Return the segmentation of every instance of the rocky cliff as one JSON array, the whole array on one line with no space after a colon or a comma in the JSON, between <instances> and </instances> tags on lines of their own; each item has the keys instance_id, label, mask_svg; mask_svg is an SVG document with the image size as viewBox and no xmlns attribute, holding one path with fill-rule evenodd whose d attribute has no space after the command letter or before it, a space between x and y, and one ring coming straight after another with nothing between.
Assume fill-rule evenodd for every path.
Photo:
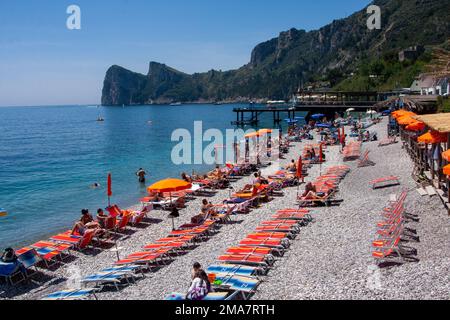
<instances>
[{"instance_id":1,"label":"rocky cliff","mask_svg":"<svg viewBox=\"0 0 450 320\"><path fill-rule=\"evenodd\" d=\"M116 66L111 67L107 72L104 83L102 105L140 104L152 102L161 103L177 101L210 101L239 99L243 97L251 99L262 98L283 99L289 97L302 83L322 77L337 70L341 73L348 74L358 69L364 61L390 53L394 55L400 50L417 44L431 46L443 43L450 35L450 13L448 1L436 0L378 0L373 2L382 9L382 30L368 30L366 23L368 16L365 8L345 19L336 20L320 29L308 32L295 29L280 33L279 37L257 45L252 52L250 62L246 65L236 70L221 72L213 70L209 72L189 75L173 69L163 64L151 62L148 75L138 74Z\"/></svg>"}]
</instances>

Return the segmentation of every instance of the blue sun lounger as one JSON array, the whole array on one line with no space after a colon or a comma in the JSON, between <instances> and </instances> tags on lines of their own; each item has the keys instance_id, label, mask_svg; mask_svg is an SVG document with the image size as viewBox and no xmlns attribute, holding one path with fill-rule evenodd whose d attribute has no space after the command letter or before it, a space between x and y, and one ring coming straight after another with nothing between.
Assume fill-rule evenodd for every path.
<instances>
[{"instance_id":1,"label":"blue sun lounger","mask_svg":"<svg viewBox=\"0 0 450 320\"><path fill-rule=\"evenodd\" d=\"M92 294L97 301L97 298L95 294L95 289L74 289L72 290L66 290L57 292L50 294L43 298L43 300L79 300L90 297Z\"/></svg>"},{"instance_id":2,"label":"blue sun lounger","mask_svg":"<svg viewBox=\"0 0 450 320\"><path fill-rule=\"evenodd\" d=\"M250 276L254 276L263 271L259 269L261 268L240 265L228 264L221 264L217 265L212 265L207 268L206 272L209 274L217 274L234 275L252 277Z\"/></svg>"},{"instance_id":3,"label":"blue sun lounger","mask_svg":"<svg viewBox=\"0 0 450 320\"><path fill-rule=\"evenodd\" d=\"M230 294L229 292L211 292L201 301L224 301L233 300L237 294L239 292L234 292ZM185 301L186 299L184 294L178 293L172 293L167 296L166 296L165 300L172 301Z\"/></svg>"},{"instance_id":4,"label":"blue sun lounger","mask_svg":"<svg viewBox=\"0 0 450 320\"><path fill-rule=\"evenodd\" d=\"M119 292L119 285L123 282L121 281L125 279L128 284L130 283L129 278L130 276L134 282L134 278L129 271L113 271L111 272L100 272L86 277L81 280L81 283L86 284L94 284L95 287L100 286L100 291L104 287L108 285L113 285Z\"/></svg>"},{"instance_id":5,"label":"blue sun lounger","mask_svg":"<svg viewBox=\"0 0 450 320\"><path fill-rule=\"evenodd\" d=\"M31 275L35 272L29 272L33 266L37 270L37 264L43 260L41 258L34 248L19 255L16 263L8 263L0 262L0 276L6 278L7 281L12 285L19 283L26 280L27 276ZM21 279L15 283L13 281L13 277L21 275Z\"/></svg>"},{"instance_id":6,"label":"blue sun lounger","mask_svg":"<svg viewBox=\"0 0 450 320\"><path fill-rule=\"evenodd\" d=\"M231 276L218 274L216 277L216 281L221 281L221 285L214 285L219 290L228 290L235 291L241 293L244 300L247 300L251 294L253 294L258 286L262 282L259 280L254 278L239 276Z\"/></svg>"}]
</instances>

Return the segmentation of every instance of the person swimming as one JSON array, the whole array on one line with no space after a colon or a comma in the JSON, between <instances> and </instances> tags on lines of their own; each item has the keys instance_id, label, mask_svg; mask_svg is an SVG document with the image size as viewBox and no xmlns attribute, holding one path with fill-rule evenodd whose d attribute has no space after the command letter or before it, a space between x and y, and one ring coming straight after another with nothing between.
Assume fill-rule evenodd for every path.
<instances>
[{"instance_id":1,"label":"person swimming","mask_svg":"<svg viewBox=\"0 0 450 320\"><path fill-rule=\"evenodd\" d=\"M145 177L147 174L143 168L140 168L136 173L136 174L138 177L140 183L145 183L146 179Z\"/></svg>"},{"instance_id":2,"label":"person swimming","mask_svg":"<svg viewBox=\"0 0 450 320\"><path fill-rule=\"evenodd\" d=\"M91 190L92 189L97 189L101 187L102 186L98 183L96 182L90 185Z\"/></svg>"}]
</instances>

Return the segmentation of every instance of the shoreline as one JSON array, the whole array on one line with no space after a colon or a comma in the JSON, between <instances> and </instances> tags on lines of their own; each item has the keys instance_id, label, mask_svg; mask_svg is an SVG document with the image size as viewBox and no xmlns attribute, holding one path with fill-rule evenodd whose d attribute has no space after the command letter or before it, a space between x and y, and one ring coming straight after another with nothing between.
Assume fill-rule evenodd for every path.
<instances>
[{"instance_id":1,"label":"shoreline","mask_svg":"<svg viewBox=\"0 0 450 320\"><path fill-rule=\"evenodd\" d=\"M438 198L421 198L415 190L415 184L411 177L412 163L399 143L383 148L378 148L378 142L363 143L363 150L370 150L370 159L376 163L375 167L357 168L357 162L345 162L353 169L340 186L340 196L345 201L340 207L312 208L312 215L315 221L307 227L302 229L299 235L283 258L278 260L251 300L346 299L448 299L450 264L450 248L446 240L449 236L450 224L446 211ZM172 263L119 291L105 291L98 294L98 298L104 300L160 300L172 292L186 292L190 281L190 268L193 262L198 261L204 266L217 262L217 257L225 251L227 247L236 245L245 233L249 232L279 209L294 207L297 188L284 189L284 197L278 198L247 214L232 217L234 223L223 225L218 234L185 255L176 257ZM409 211L419 215L421 221L412 223L409 227L417 229L421 242L410 244L417 249L419 261L385 269L376 268L370 253L371 243L374 239L380 210L387 205L391 194L398 194L405 188L409 190L406 206ZM116 258L116 253L104 250L93 255L76 253L74 261L49 273L53 279L35 289L25 292L11 290L9 299L39 299L48 294L71 286L74 275L85 276L112 265ZM120 256L139 251L145 245L167 235L171 228L171 221L167 218L168 212L154 210L148 215L153 219L140 228L135 228L120 241ZM399 175L402 186L377 190L370 189L367 181L392 174ZM180 225L199 212L201 197L187 203L187 208L180 210L180 218L176 220L176 225ZM322 170L332 165L343 163L338 145L326 148L327 162L322 166ZM279 165L283 165L299 155L305 142L294 144ZM386 118L382 122L368 129L378 132L379 141L386 136ZM215 203L228 197L229 190L219 190L215 196L207 199ZM310 181L320 174L320 166L312 166L306 181ZM249 182L249 176L231 184L236 189ZM0 286L0 292L6 288Z\"/></svg>"}]
</instances>

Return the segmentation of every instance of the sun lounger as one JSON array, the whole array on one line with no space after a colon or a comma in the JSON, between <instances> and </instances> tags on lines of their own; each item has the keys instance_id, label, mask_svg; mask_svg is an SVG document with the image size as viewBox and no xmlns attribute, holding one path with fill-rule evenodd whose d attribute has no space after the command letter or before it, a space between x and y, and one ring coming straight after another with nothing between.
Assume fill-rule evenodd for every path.
<instances>
[{"instance_id":1,"label":"sun lounger","mask_svg":"<svg viewBox=\"0 0 450 320\"><path fill-rule=\"evenodd\" d=\"M225 301L234 300L234 298L239 294L238 290L233 292L210 292L206 297L201 300L203 301ZM185 294L177 293L172 293L168 295L167 295L165 299L165 300L174 301L183 301L187 300Z\"/></svg>"},{"instance_id":2,"label":"sun lounger","mask_svg":"<svg viewBox=\"0 0 450 320\"><path fill-rule=\"evenodd\" d=\"M361 158L358 164L358 167L365 167L374 166L375 164L374 162L369 159L369 151L367 150Z\"/></svg>"},{"instance_id":3,"label":"sun lounger","mask_svg":"<svg viewBox=\"0 0 450 320\"><path fill-rule=\"evenodd\" d=\"M370 184L374 190L375 189L390 187L398 185L400 185L400 182L398 177L394 176L391 176L387 177L381 178L374 180L370 181Z\"/></svg>"},{"instance_id":4,"label":"sun lounger","mask_svg":"<svg viewBox=\"0 0 450 320\"><path fill-rule=\"evenodd\" d=\"M87 230L84 234L83 236L71 235L69 230L68 232L51 237L50 240L51 240L57 243L63 243L72 245L74 249L81 251L85 250L90 245L95 234L95 230Z\"/></svg>"},{"instance_id":5,"label":"sun lounger","mask_svg":"<svg viewBox=\"0 0 450 320\"><path fill-rule=\"evenodd\" d=\"M221 276L220 274L216 276L216 281L221 283L219 284L214 284L214 286L218 291L223 290L230 290L239 292L244 300L247 300L251 294L255 292L261 281L257 279L253 278L246 277L240 276Z\"/></svg>"},{"instance_id":6,"label":"sun lounger","mask_svg":"<svg viewBox=\"0 0 450 320\"><path fill-rule=\"evenodd\" d=\"M231 247L226 250L227 255L228 254L245 254L260 255L264 256L272 254L274 250L272 248L262 247L241 246L237 246L239 247Z\"/></svg>"},{"instance_id":7,"label":"sun lounger","mask_svg":"<svg viewBox=\"0 0 450 320\"><path fill-rule=\"evenodd\" d=\"M273 265L275 261L274 257L270 255L246 254L225 254L218 257L218 261L223 262L234 264L240 264L260 267L266 269Z\"/></svg>"},{"instance_id":8,"label":"sun lounger","mask_svg":"<svg viewBox=\"0 0 450 320\"><path fill-rule=\"evenodd\" d=\"M58 262L54 259L60 256L61 252L51 247L41 248L34 248L30 246L31 247L26 247L19 249L15 251L16 255L19 256L22 254L26 253L31 250L35 250L35 251L39 256L44 263L47 268L48 268Z\"/></svg>"},{"instance_id":9,"label":"sun lounger","mask_svg":"<svg viewBox=\"0 0 450 320\"><path fill-rule=\"evenodd\" d=\"M288 248L289 248L290 244L288 239L263 238L247 238L242 240L239 244L240 245L245 246L249 246L266 247L273 248L284 251Z\"/></svg>"},{"instance_id":10,"label":"sun lounger","mask_svg":"<svg viewBox=\"0 0 450 320\"><path fill-rule=\"evenodd\" d=\"M43 298L43 300L80 300L94 296L95 300L97 300L97 298L95 294L96 290L95 288L91 289L78 289L66 290L57 292L50 294Z\"/></svg>"},{"instance_id":11,"label":"sun lounger","mask_svg":"<svg viewBox=\"0 0 450 320\"><path fill-rule=\"evenodd\" d=\"M389 137L380 141L378 146L381 147L382 147L390 145L397 143L397 137L395 136L391 137Z\"/></svg>"},{"instance_id":12,"label":"sun lounger","mask_svg":"<svg viewBox=\"0 0 450 320\"><path fill-rule=\"evenodd\" d=\"M251 277L252 276L256 276L263 273L263 269L256 267L246 266L242 265L226 264L218 264L216 265L207 266L206 273L211 274L216 274L235 275Z\"/></svg>"}]
</instances>

